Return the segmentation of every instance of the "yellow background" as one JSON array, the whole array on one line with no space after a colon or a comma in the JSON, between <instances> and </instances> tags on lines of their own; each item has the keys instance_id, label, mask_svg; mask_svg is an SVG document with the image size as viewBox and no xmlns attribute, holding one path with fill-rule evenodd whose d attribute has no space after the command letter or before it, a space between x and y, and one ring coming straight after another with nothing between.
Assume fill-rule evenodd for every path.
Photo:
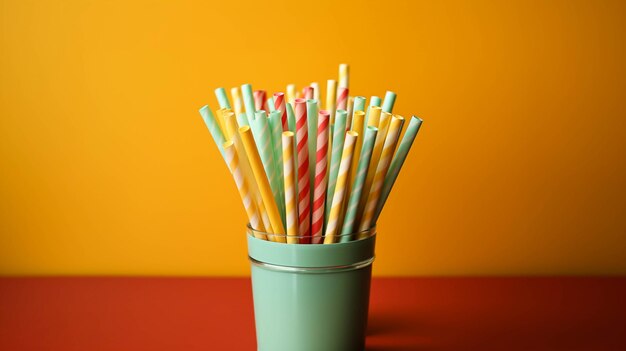
<instances>
[{"instance_id":1,"label":"yellow background","mask_svg":"<svg viewBox=\"0 0 626 351\"><path fill-rule=\"evenodd\" d=\"M425 122L379 223L379 238L375 271L377 275L626 274L626 78L625 71L626 15L624 2L574 1L431 2L357 1L272 2L204 1L0 1L0 274L99 274L244 275L249 272L244 239L245 216L233 182L196 110L206 103L218 107L212 89L251 82L254 88L281 92L287 83L306 84L336 77L339 62L351 64L351 94L382 95L387 88L398 93L396 113L421 116Z\"/></svg>"}]
</instances>

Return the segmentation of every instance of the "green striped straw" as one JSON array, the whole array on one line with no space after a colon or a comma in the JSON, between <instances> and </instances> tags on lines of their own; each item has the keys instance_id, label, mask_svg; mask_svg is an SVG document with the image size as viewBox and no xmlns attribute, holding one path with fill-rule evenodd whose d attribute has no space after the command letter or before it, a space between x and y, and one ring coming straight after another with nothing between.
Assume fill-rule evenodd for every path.
<instances>
[{"instance_id":1,"label":"green striped straw","mask_svg":"<svg viewBox=\"0 0 626 351\"><path fill-rule=\"evenodd\" d=\"M283 224L286 225L286 215L284 199L285 199L284 190L283 165L282 146L282 131L281 111L274 111L270 113L269 120L269 126L271 130L272 143L274 154L274 166L277 173L279 191L281 200L279 204L279 208Z\"/></svg>"},{"instance_id":2,"label":"green striped straw","mask_svg":"<svg viewBox=\"0 0 626 351\"><path fill-rule=\"evenodd\" d=\"M275 111L274 101L273 97L271 97L267 99L267 105L270 113L274 111ZM281 142L282 144L282 141ZM281 152L282 154L282 151ZM281 166L282 168L282 165Z\"/></svg>"},{"instance_id":3,"label":"green striped straw","mask_svg":"<svg viewBox=\"0 0 626 351\"><path fill-rule=\"evenodd\" d=\"M239 113L236 117L237 117L237 121L240 128L244 126L249 126L249 124L247 116L245 112L241 112L243 113Z\"/></svg>"},{"instance_id":4,"label":"green striped straw","mask_svg":"<svg viewBox=\"0 0 626 351\"><path fill-rule=\"evenodd\" d=\"M366 101L365 97L359 96L358 96L354 98L353 108L352 115L352 121L354 120L354 113L357 111L364 111L365 107L365 101ZM353 122L352 122L350 128L351 130L353 126L352 125Z\"/></svg>"},{"instance_id":5,"label":"green striped straw","mask_svg":"<svg viewBox=\"0 0 626 351\"><path fill-rule=\"evenodd\" d=\"M254 120L255 116L255 108L252 87L250 84L245 84L241 86L242 94L242 95L244 102L245 110L247 115L248 121Z\"/></svg>"},{"instance_id":6,"label":"green striped straw","mask_svg":"<svg viewBox=\"0 0 626 351\"><path fill-rule=\"evenodd\" d=\"M220 87L215 90L215 94L218 100L219 105L221 109L225 108L229 108L230 110L231 106L228 97L227 98L226 92L224 88Z\"/></svg>"},{"instance_id":7,"label":"green striped straw","mask_svg":"<svg viewBox=\"0 0 626 351\"><path fill-rule=\"evenodd\" d=\"M312 205L315 185L314 183L315 177L316 158L317 148L318 107L317 100L309 99L306 101L307 117L309 163L310 187L310 191L311 209Z\"/></svg>"},{"instance_id":8,"label":"green striped straw","mask_svg":"<svg viewBox=\"0 0 626 351\"><path fill-rule=\"evenodd\" d=\"M344 144L346 129L347 110L336 110L335 123L333 127L333 131L331 159L328 176L327 199L332 199L335 189ZM328 200L326 203L325 219L328 218L331 207Z\"/></svg>"},{"instance_id":9,"label":"green striped straw","mask_svg":"<svg viewBox=\"0 0 626 351\"><path fill-rule=\"evenodd\" d=\"M209 106L206 105L199 109L199 113L200 113L214 141L217 145L220 152L225 159L225 152L223 146L225 139L223 133L220 128L218 123L213 114Z\"/></svg>"},{"instance_id":10,"label":"green striped straw","mask_svg":"<svg viewBox=\"0 0 626 351\"><path fill-rule=\"evenodd\" d=\"M261 110L255 113L256 117L252 122L251 125L254 138L259 154L275 200L279 210L279 212L284 212L284 207L279 206L284 203L284 198L281 199L280 193L281 195L274 159L274 148L272 144L272 132L270 129L267 116L265 110Z\"/></svg>"},{"instance_id":11,"label":"green striped straw","mask_svg":"<svg viewBox=\"0 0 626 351\"><path fill-rule=\"evenodd\" d=\"M381 105L381 98L377 96L372 96L370 99L370 105L368 106L375 106L380 107Z\"/></svg>"},{"instance_id":12,"label":"green striped straw","mask_svg":"<svg viewBox=\"0 0 626 351\"><path fill-rule=\"evenodd\" d=\"M382 106L382 111L385 112L392 113L396 97L395 93L391 91L387 91L385 95L384 100Z\"/></svg>"},{"instance_id":13,"label":"green striped straw","mask_svg":"<svg viewBox=\"0 0 626 351\"><path fill-rule=\"evenodd\" d=\"M372 223L375 223L379 216L398 176L402 166L407 156L415 138L421 126L423 120L418 117L414 116L411 119L404 136L393 158L389 169L384 181L383 187L381 191L381 196L378 202L375 214Z\"/></svg>"},{"instance_id":14,"label":"green striped straw","mask_svg":"<svg viewBox=\"0 0 626 351\"><path fill-rule=\"evenodd\" d=\"M368 126L366 130L363 144L360 155L358 166L356 172L357 172L354 183L346 209L343 225L341 232L342 235L341 242L346 242L351 240L352 238L344 234L351 234L356 224L355 222L357 213L358 206L368 170L374 144L378 130L376 127Z\"/></svg>"}]
</instances>

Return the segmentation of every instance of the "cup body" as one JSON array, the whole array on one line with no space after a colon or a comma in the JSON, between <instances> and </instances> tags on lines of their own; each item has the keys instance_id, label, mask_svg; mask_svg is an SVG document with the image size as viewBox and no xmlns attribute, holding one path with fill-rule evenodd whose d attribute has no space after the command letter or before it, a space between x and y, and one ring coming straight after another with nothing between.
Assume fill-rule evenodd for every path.
<instances>
[{"instance_id":1,"label":"cup body","mask_svg":"<svg viewBox=\"0 0 626 351\"><path fill-rule=\"evenodd\" d=\"M251 272L258 351L364 351L368 311L372 264L374 259L375 235L373 234L365 238L349 242L330 244L287 244L263 240L248 234L248 248L251 265Z\"/></svg>"}]
</instances>

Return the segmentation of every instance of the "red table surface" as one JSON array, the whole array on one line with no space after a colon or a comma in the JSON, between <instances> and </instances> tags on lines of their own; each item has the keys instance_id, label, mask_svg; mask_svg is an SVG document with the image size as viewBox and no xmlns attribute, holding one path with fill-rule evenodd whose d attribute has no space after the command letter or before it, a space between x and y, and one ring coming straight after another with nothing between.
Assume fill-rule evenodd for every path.
<instances>
[{"instance_id":1,"label":"red table surface","mask_svg":"<svg viewBox=\"0 0 626 351\"><path fill-rule=\"evenodd\" d=\"M626 350L626 278L376 278L372 284L367 350ZM256 350L251 287L248 278L0 278L0 350Z\"/></svg>"}]
</instances>

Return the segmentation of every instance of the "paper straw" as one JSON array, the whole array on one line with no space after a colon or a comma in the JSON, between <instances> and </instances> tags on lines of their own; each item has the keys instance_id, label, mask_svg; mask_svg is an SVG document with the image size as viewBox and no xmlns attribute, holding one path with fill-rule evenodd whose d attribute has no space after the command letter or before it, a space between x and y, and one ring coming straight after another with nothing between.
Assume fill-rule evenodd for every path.
<instances>
[{"instance_id":1,"label":"paper straw","mask_svg":"<svg viewBox=\"0 0 626 351\"><path fill-rule=\"evenodd\" d=\"M377 128L370 126L365 130L365 136L359 158L358 168L353 172L356 176L350 194L349 200L347 205L341 233L342 235L341 241L346 242L351 239L347 234L353 233L356 226L356 220L358 208L362 193L363 188L370 163L370 159L377 133Z\"/></svg>"},{"instance_id":2,"label":"paper straw","mask_svg":"<svg viewBox=\"0 0 626 351\"><path fill-rule=\"evenodd\" d=\"M372 96L370 99L370 106L375 106L380 107L381 105L381 98L377 96Z\"/></svg>"},{"instance_id":3,"label":"paper straw","mask_svg":"<svg viewBox=\"0 0 626 351\"><path fill-rule=\"evenodd\" d=\"M329 171L328 182L327 198L331 199L335 191L337 176L339 171L344 144L346 118L347 112L343 110L337 110L337 113L333 133L331 150L331 159ZM327 220L331 209L329 201L327 202L326 209L326 214Z\"/></svg>"},{"instance_id":4,"label":"paper straw","mask_svg":"<svg viewBox=\"0 0 626 351\"><path fill-rule=\"evenodd\" d=\"M349 65L347 64L340 64L339 67L339 87L348 88L349 88Z\"/></svg>"},{"instance_id":5,"label":"paper straw","mask_svg":"<svg viewBox=\"0 0 626 351\"><path fill-rule=\"evenodd\" d=\"M252 88L251 84L245 84L241 86L243 100L248 121L248 125L255 117L255 111L256 113Z\"/></svg>"},{"instance_id":6,"label":"paper straw","mask_svg":"<svg viewBox=\"0 0 626 351\"><path fill-rule=\"evenodd\" d=\"M265 90L257 90L253 92L254 105L255 107L255 113L257 112L256 111L263 110L267 112L267 107L266 109L265 104L267 99L266 92Z\"/></svg>"},{"instance_id":7,"label":"paper straw","mask_svg":"<svg viewBox=\"0 0 626 351\"><path fill-rule=\"evenodd\" d=\"M224 114L228 112L231 112L232 110L228 108L222 108L218 110L217 110L215 116L216 114L216 119L220 128L225 138L225 140L229 140L231 138L229 138L226 130L226 126L224 120Z\"/></svg>"},{"instance_id":8,"label":"paper straw","mask_svg":"<svg viewBox=\"0 0 626 351\"><path fill-rule=\"evenodd\" d=\"M294 132L295 135L296 131L296 122L294 110L292 104L288 103L287 105L286 103L287 109L287 118L288 130Z\"/></svg>"},{"instance_id":9,"label":"paper straw","mask_svg":"<svg viewBox=\"0 0 626 351\"><path fill-rule=\"evenodd\" d=\"M348 104L347 108L348 114L348 118L346 126L349 131L352 124L353 111L354 103L354 99L356 99L352 96L349 96L348 99Z\"/></svg>"},{"instance_id":10,"label":"paper straw","mask_svg":"<svg viewBox=\"0 0 626 351\"><path fill-rule=\"evenodd\" d=\"M239 160L240 167L255 201L260 214L262 222L266 232L271 233L273 230L264 204L255 178L245 149L239 132L239 127L236 120L236 117L231 113L224 116L225 118L226 128L228 132L232 137ZM273 236L269 239L273 241Z\"/></svg>"},{"instance_id":11,"label":"paper straw","mask_svg":"<svg viewBox=\"0 0 626 351\"><path fill-rule=\"evenodd\" d=\"M237 87L231 88L231 95L233 99L234 111L236 115L238 115L243 112L244 112L243 105L238 86Z\"/></svg>"},{"instance_id":12,"label":"paper straw","mask_svg":"<svg viewBox=\"0 0 626 351\"><path fill-rule=\"evenodd\" d=\"M391 91L387 91L384 98L382 106L382 111L385 112L392 113L396 97L395 93Z\"/></svg>"},{"instance_id":13,"label":"paper straw","mask_svg":"<svg viewBox=\"0 0 626 351\"><path fill-rule=\"evenodd\" d=\"M270 113L276 110L274 103L274 101L273 97L269 97L267 100L266 104L268 111L266 112Z\"/></svg>"},{"instance_id":14,"label":"paper straw","mask_svg":"<svg viewBox=\"0 0 626 351\"><path fill-rule=\"evenodd\" d=\"M265 229L260 219L260 213L257 207L256 203L251 194L239 164L239 160L233 140L224 143L223 147L225 151L226 161L235 181L239 193L245 208L248 218L250 226L254 229L254 236L261 239L266 240Z\"/></svg>"},{"instance_id":15,"label":"paper straw","mask_svg":"<svg viewBox=\"0 0 626 351\"><path fill-rule=\"evenodd\" d=\"M303 94L305 99L314 99L314 91L312 87L308 86L309 87L305 87L304 90Z\"/></svg>"},{"instance_id":16,"label":"paper straw","mask_svg":"<svg viewBox=\"0 0 626 351\"><path fill-rule=\"evenodd\" d=\"M312 244L318 244L322 242L323 230L324 224L327 176L327 162L328 140L329 116L328 111L322 110L319 111L317 131L317 144L316 155L314 187L313 195L312 216Z\"/></svg>"},{"instance_id":17,"label":"paper straw","mask_svg":"<svg viewBox=\"0 0 626 351\"><path fill-rule=\"evenodd\" d=\"M392 119L392 115L390 113L386 112L381 112L380 120L379 125L379 132L377 138L382 138L384 142L384 140L387 136L387 135L389 128L390 123Z\"/></svg>"},{"instance_id":18,"label":"paper straw","mask_svg":"<svg viewBox=\"0 0 626 351\"><path fill-rule=\"evenodd\" d=\"M314 201L313 197L315 180L315 176L316 154L317 150L316 146L317 142L318 115L318 111L319 111L317 102L313 99L309 99L306 101L307 113L307 125L309 138L308 142L309 158L309 168L310 172L309 175L310 181L311 207Z\"/></svg>"},{"instance_id":19,"label":"paper straw","mask_svg":"<svg viewBox=\"0 0 626 351\"><path fill-rule=\"evenodd\" d=\"M354 118L354 114L358 111L365 111L365 97L360 96L356 96L354 99L354 104L352 113Z\"/></svg>"},{"instance_id":20,"label":"paper straw","mask_svg":"<svg viewBox=\"0 0 626 351\"><path fill-rule=\"evenodd\" d=\"M245 112L243 112L238 114L237 114L236 118L237 118L238 125L241 127L244 126L248 126L249 124L247 116Z\"/></svg>"},{"instance_id":21,"label":"paper straw","mask_svg":"<svg viewBox=\"0 0 626 351\"><path fill-rule=\"evenodd\" d=\"M308 138L306 101L303 99L295 99L296 138L297 159L298 167L297 171L298 181L298 187L299 233L301 237L300 243L310 243L310 190L309 167Z\"/></svg>"},{"instance_id":22,"label":"paper straw","mask_svg":"<svg viewBox=\"0 0 626 351\"><path fill-rule=\"evenodd\" d=\"M367 126L377 127L377 133L372 152L372 156L370 156L370 162L364 184L361 197L356 214L356 222L359 222L363 213L375 173L377 166L378 158L375 159L374 155L380 155L381 152L384 145L384 139L380 138L380 130L378 129L382 110L380 107L375 106L371 106L367 109L370 113L367 123Z\"/></svg>"},{"instance_id":23,"label":"paper straw","mask_svg":"<svg viewBox=\"0 0 626 351\"><path fill-rule=\"evenodd\" d=\"M281 115L280 111L273 111L268 118L269 126L271 131L273 152L274 166L276 175L278 182L279 200L277 201L279 205L279 209L281 212L281 217L285 224L285 214L284 193L283 161L282 156L282 134Z\"/></svg>"},{"instance_id":24,"label":"paper straw","mask_svg":"<svg viewBox=\"0 0 626 351\"><path fill-rule=\"evenodd\" d=\"M278 92L280 93L274 93L273 98L274 96L273 102L275 109L276 110L281 112L281 121L282 127L284 131L288 131L289 129L288 127L287 112L285 100L284 93Z\"/></svg>"},{"instance_id":25,"label":"paper straw","mask_svg":"<svg viewBox=\"0 0 626 351\"><path fill-rule=\"evenodd\" d=\"M270 185L265 173L261 159L257 150L251 130L249 126L244 126L239 129L240 134L247 154L249 158L252 170L257 181L261 195L267 211L271 225L275 234L285 234L285 231L276 202L274 199ZM285 237L276 237L277 241L286 242Z\"/></svg>"},{"instance_id":26,"label":"paper straw","mask_svg":"<svg viewBox=\"0 0 626 351\"><path fill-rule=\"evenodd\" d=\"M336 107L337 82L334 80L327 80L326 103L325 108L330 114L330 122L332 126L334 123L334 119Z\"/></svg>"},{"instance_id":27,"label":"paper straw","mask_svg":"<svg viewBox=\"0 0 626 351\"><path fill-rule=\"evenodd\" d=\"M282 214L284 210L283 202L284 196L282 196L279 176L277 173L277 169L274 157L275 150L273 144L272 131L270 128L268 119L265 111L261 110L256 112L255 118L252 122L253 134L262 163L274 197L275 202L281 215L281 219L283 218Z\"/></svg>"},{"instance_id":28,"label":"paper straw","mask_svg":"<svg viewBox=\"0 0 626 351\"><path fill-rule=\"evenodd\" d=\"M359 228L360 232L370 229L373 224L374 224L373 219L376 211L376 207L381 194L383 183L392 159L393 155L401 130L404 118L400 116L393 116L389 128L389 134L385 141L381 157L377 167L375 175L368 197Z\"/></svg>"},{"instance_id":29,"label":"paper straw","mask_svg":"<svg viewBox=\"0 0 626 351\"><path fill-rule=\"evenodd\" d=\"M350 131L346 133L344 145L335 190L333 195L330 214L328 220L327 227L324 239L324 244L330 244L334 242L337 234L341 227L340 218L343 205L343 200L346 195L348 175L350 168L353 155L355 142L358 137L357 133L353 131Z\"/></svg>"},{"instance_id":30,"label":"paper straw","mask_svg":"<svg viewBox=\"0 0 626 351\"><path fill-rule=\"evenodd\" d=\"M231 107L230 103L227 96L226 92L224 88L220 87L220 88L215 89L215 94L218 100L218 103L221 109L226 108L230 109Z\"/></svg>"},{"instance_id":31,"label":"paper straw","mask_svg":"<svg viewBox=\"0 0 626 351\"><path fill-rule=\"evenodd\" d=\"M297 201L296 179L294 153L294 132L287 131L282 133L282 151L284 184L285 184L286 223L287 235L287 243L292 244L297 244L298 226Z\"/></svg>"},{"instance_id":32,"label":"paper straw","mask_svg":"<svg viewBox=\"0 0 626 351\"><path fill-rule=\"evenodd\" d=\"M353 186L360 157L362 146L365 138L363 137L364 135L363 131L364 125L363 121L364 117L364 111L356 111L353 118L353 121L351 130L356 132L360 136L357 140L355 147L354 155L352 159L351 173L350 178L350 187Z\"/></svg>"},{"instance_id":33,"label":"paper straw","mask_svg":"<svg viewBox=\"0 0 626 351\"><path fill-rule=\"evenodd\" d=\"M287 102L293 105L296 97L296 88L294 84L288 84L286 88L286 94Z\"/></svg>"},{"instance_id":34,"label":"paper straw","mask_svg":"<svg viewBox=\"0 0 626 351\"><path fill-rule=\"evenodd\" d=\"M212 112L208 105L206 105L199 109L199 111L208 129L222 156L225 157L223 146L225 139L221 129L220 129L219 125Z\"/></svg>"},{"instance_id":35,"label":"paper straw","mask_svg":"<svg viewBox=\"0 0 626 351\"><path fill-rule=\"evenodd\" d=\"M387 199L399 174L403 164L407 157L416 136L422 124L422 120L414 115L411 119L404 135L393 158L387 174L385 178L380 198L377 205L375 214L372 222L375 223L380 215Z\"/></svg>"},{"instance_id":36,"label":"paper straw","mask_svg":"<svg viewBox=\"0 0 626 351\"><path fill-rule=\"evenodd\" d=\"M313 95L314 95L313 99L314 99L320 104L321 104L320 95L320 88L319 83L315 82L314 82L309 85L313 88Z\"/></svg>"},{"instance_id":37,"label":"paper straw","mask_svg":"<svg viewBox=\"0 0 626 351\"><path fill-rule=\"evenodd\" d=\"M347 110L347 105L349 93L349 89L344 87L339 87L337 91L337 97L336 108L339 109L348 111Z\"/></svg>"},{"instance_id":38,"label":"paper straw","mask_svg":"<svg viewBox=\"0 0 626 351\"><path fill-rule=\"evenodd\" d=\"M224 136L226 141L234 139L233 138L233 132L229 127L228 129L228 125L226 121L229 118L233 118L236 122L236 117L234 113L231 109L222 109L217 111L220 112L221 110L221 116L222 122L224 126L223 131ZM238 127L234 129L234 133L236 133Z\"/></svg>"}]
</instances>

